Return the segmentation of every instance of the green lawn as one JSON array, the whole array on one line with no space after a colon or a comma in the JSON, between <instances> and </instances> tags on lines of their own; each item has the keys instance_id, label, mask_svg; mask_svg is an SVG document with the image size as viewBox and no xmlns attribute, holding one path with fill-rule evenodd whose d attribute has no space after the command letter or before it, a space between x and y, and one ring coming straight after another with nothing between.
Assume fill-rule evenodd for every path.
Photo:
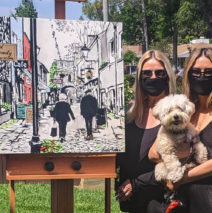
<instances>
[{"instance_id":1,"label":"green lawn","mask_svg":"<svg viewBox=\"0 0 212 213\"><path fill-rule=\"evenodd\" d=\"M16 213L50 213L50 185L46 184L33 184L15 183L16 203ZM104 213L104 190L84 190L75 188L74 198L75 200L75 213ZM0 213L9 213L9 188L8 184L2 184L0 187ZM111 213L120 213L119 208L118 202L115 201L115 197L113 192L112 196L111 209Z\"/></svg>"}]
</instances>

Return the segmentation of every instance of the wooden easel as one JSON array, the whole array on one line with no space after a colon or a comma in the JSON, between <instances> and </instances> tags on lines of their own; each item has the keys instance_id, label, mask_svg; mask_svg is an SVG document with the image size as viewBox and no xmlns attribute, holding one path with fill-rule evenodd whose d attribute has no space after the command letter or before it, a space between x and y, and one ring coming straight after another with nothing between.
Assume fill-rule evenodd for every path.
<instances>
[{"instance_id":1,"label":"wooden easel","mask_svg":"<svg viewBox=\"0 0 212 213\"><path fill-rule=\"evenodd\" d=\"M73 154L41 155L35 154L29 155L6 155L6 177L9 182L10 204L10 213L15 213L15 199L14 180L37 180L46 179L51 180L51 213L74 213L74 200L73 179L88 178L105 178L105 213L110 213L111 199L111 178L116 178L115 163L116 154L91 154ZM65 19L65 0L55 0L55 18L60 19ZM75 1L82 2L86 0L77 0ZM76 0L69 0L74 1Z\"/></svg>"},{"instance_id":2,"label":"wooden easel","mask_svg":"<svg viewBox=\"0 0 212 213\"><path fill-rule=\"evenodd\" d=\"M8 155L6 161L6 176L9 181L10 189L10 212L13 213L15 212L15 199L14 180L40 180L51 179L51 213L74 213L74 204L73 200L74 196L73 189L73 179L86 178L105 178L105 213L110 213L111 191L111 182L110 178L116 178L115 167L115 154L72 154L44 155L33 154L31 155ZM52 166L52 164L54 168L51 172Z\"/></svg>"}]
</instances>

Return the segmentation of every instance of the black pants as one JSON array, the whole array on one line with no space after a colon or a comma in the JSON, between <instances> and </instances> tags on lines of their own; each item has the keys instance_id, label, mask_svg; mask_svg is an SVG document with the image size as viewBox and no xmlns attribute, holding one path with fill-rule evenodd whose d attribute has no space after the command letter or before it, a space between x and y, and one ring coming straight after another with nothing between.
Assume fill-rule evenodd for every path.
<instances>
[{"instance_id":1,"label":"black pants","mask_svg":"<svg viewBox=\"0 0 212 213\"><path fill-rule=\"evenodd\" d=\"M58 121L59 127L59 137L63 137L63 139L66 135L66 131L67 121Z\"/></svg>"},{"instance_id":2,"label":"black pants","mask_svg":"<svg viewBox=\"0 0 212 213\"><path fill-rule=\"evenodd\" d=\"M92 134L92 117L86 117L85 120L87 132L87 136L93 135Z\"/></svg>"}]
</instances>

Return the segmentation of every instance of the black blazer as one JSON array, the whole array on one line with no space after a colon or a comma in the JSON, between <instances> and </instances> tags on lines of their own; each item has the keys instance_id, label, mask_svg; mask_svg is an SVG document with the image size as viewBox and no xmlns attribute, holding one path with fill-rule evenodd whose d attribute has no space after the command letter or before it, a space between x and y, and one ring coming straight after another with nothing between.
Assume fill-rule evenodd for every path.
<instances>
[{"instance_id":1,"label":"black blazer","mask_svg":"<svg viewBox=\"0 0 212 213\"><path fill-rule=\"evenodd\" d=\"M75 118L73 112L71 109L70 105L69 104L69 103L63 101L59 101L55 106L54 111L54 117L56 120L57 121L70 121L70 120L69 113L74 121Z\"/></svg>"},{"instance_id":2,"label":"black blazer","mask_svg":"<svg viewBox=\"0 0 212 213\"><path fill-rule=\"evenodd\" d=\"M87 95L83 97L80 104L81 111L81 115L85 118L87 118L95 116L97 112L97 102L96 98L91 95Z\"/></svg>"}]
</instances>

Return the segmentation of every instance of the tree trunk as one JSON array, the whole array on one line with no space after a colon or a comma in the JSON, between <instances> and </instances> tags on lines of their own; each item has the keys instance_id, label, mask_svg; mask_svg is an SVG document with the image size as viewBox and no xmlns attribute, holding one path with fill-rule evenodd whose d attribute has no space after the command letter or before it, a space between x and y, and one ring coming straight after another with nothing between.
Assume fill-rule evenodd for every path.
<instances>
[{"instance_id":1,"label":"tree trunk","mask_svg":"<svg viewBox=\"0 0 212 213\"><path fill-rule=\"evenodd\" d=\"M178 63L178 54L177 50L178 42L178 29L176 25L174 25L173 40L173 63L175 70L174 69L175 73L177 71Z\"/></svg>"},{"instance_id":2,"label":"tree trunk","mask_svg":"<svg viewBox=\"0 0 212 213\"><path fill-rule=\"evenodd\" d=\"M108 20L109 22L108 15L108 0L103 0L103 21L107 22Z\"/></svg>"},{"instance_id":3,"label":"tree trunk","mask_svg":"<svg viewBox=\"0 0 212 213\"><path fill-rule=\"evenodd\" d=\"M146 49L141 52L143 52L147 51L149 49L148 44L148 36L146 17L146 13L145 0L141 0L142 10L142 16L143 30L144 44L142 46L143 48L141 49L145 48Z\"/></svg>"}]
</instances>

